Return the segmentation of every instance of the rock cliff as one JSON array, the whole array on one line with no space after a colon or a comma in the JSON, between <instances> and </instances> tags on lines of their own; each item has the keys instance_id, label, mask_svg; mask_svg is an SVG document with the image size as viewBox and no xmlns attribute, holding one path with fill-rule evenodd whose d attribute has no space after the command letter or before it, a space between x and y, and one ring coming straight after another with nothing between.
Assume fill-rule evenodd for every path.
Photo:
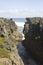
<instances>
[{"instance_id":1,"label":"rock cliff","mask_svg":"<svg viewBox=\"0 0 43 65\"><path fill-rule=\"evenodd\" d=\"M43 18L38 17L34 17L32 18L26 18L26 22L25 23L23 32L25 36L25 41L24 39L23 44L28 51L29 52L30 50L31 54L33 54L33 57L39 62L39 65L41 64L42 65L43 65Z\"/></svg>"},{"instance_id":2,"label":"rock cliff","mask_svg":"<svg viewBox=\"0 0 43 65\"><path fill-rule=\"evenodd\" d=\"M22 60L19 55L18 52L16 44L17 40L16 42L15 36L16 34L16 38L18 33L17 32L17 26L13 20L12 19L0 18L0 65L24 65ZM14 33L15 32L17 33ZM14 34L15 34L15 35L14 36Z\"/></svg>"}]
</instances>

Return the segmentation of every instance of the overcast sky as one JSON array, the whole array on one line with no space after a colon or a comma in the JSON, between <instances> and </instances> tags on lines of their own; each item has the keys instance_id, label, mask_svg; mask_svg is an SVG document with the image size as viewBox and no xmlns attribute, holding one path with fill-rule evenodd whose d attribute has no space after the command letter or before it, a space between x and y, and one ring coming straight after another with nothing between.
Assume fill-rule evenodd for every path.
<instances>
[{"instance_id":1,"label":"overcast sky","mask_svg":"<svg viewBox=\"0 0 43 65\"><path fill-rule=\"evenodd\" d=\"M0 17L14 17L12 18L19 17L35 17L33 16L43 17L43 0L0 0Z\"/></svg>"}]
</instances>

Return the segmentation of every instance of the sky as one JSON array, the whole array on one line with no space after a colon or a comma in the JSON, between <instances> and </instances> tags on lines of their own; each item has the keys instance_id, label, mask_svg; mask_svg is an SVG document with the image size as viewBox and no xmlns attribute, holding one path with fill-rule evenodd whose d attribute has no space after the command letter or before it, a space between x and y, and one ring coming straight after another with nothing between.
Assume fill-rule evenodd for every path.
<instances>
[{"instance_id":1,"label":"sky","mask_svg":"<svg viewBox=\"0 0 43 65\"><path fill-rule=\"evenodd\" d=\"M30 17L43 17L43 0L0 0L0 17L5 17L12 18L10 17L15 18L20 18L23 17L21 18Z\"/></svg>"}]
</instances>

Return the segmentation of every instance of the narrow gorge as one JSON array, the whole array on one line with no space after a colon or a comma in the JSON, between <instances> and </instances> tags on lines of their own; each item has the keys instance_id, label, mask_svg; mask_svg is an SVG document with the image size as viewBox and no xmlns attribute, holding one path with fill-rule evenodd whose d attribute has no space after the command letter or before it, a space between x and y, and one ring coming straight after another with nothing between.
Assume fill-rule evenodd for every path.
<instances>
[{"instance_id":1,"label":"narrow gorge","mask_svg":"<svg viewBox=\"0 0 43 65\"><path fill-rule=\"evenodd\" d=\"M24 29L23 27L22 30L24 32L20 33L20 30L19 32L18 28L16 24L14 20L13 22L12 18L10 19L4 18L0 18L0 65L43 65L43 18L35 17L33 18L26 18L26 21L24 25Z\"/></svg>"}]
</instances>

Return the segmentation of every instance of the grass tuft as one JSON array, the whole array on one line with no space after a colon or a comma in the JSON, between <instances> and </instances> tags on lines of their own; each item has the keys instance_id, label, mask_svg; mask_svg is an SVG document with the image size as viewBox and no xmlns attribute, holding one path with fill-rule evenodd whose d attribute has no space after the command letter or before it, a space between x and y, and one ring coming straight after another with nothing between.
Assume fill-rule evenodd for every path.
<instances>
[{"instance_id":1,"label":"grass tuft","mask_svg":"<svg viewBox=\"0 0 43 65\"><path fill-rule=\"evenodd\" d=\"M0 48L0 57L3 58L10 58L9 53L7 50L3 49Z\"/></svg>"},{"instance_id":2,"label":"grass tuft","mask_svg":"<svg viewBox=\"0 0 43 65\"><path fill-rule=\"evenodd\" d=\"M5 65L2 63L0 63L0 65Z\"/></svg>"},{"instance_id":3,"label":"grass tuft","mask_svg":"<svg viewBox=\"0 0 43 65\"><path fill-rule=\"evenodd\" d=\"M4 42L4 38L2 37L0 37L0 44L3 44Z\"/></svg>"}]
</instances>

